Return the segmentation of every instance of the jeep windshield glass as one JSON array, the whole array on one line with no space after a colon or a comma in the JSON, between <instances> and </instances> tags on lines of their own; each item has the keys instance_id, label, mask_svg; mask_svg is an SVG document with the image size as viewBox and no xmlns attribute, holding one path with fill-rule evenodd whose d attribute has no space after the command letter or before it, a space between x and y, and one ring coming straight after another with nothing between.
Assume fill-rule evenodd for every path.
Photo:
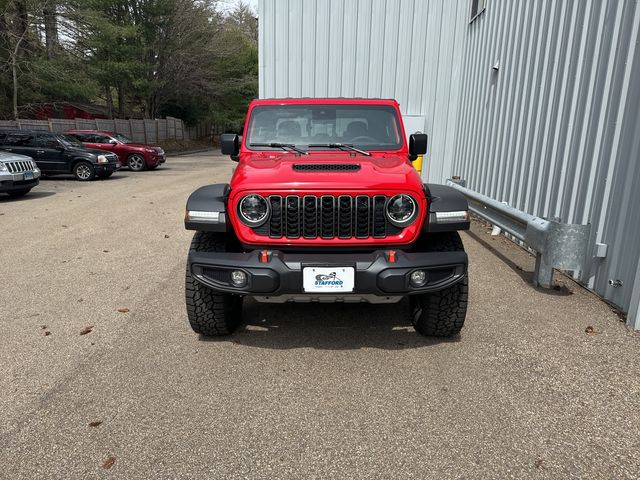
<instances>
[{"instance_id":1,"label":"jeep windshield glass","mask_svg":"<svg viewBox=\"0 0 640 480\"><path fill-rule=\"evenodd\" d=\"M399 121L395 108L385 105L326 104L324 105L260 105L253 107L247 131L244 136L245 146L253 150L264 150L269 149L268 145L276 143L294 145L299 149L308 150L310 145L327 145L327 147L312 147L313 151L337 149L333 145L341 144L365 151L388 151L401 149L403 142Z\"/></svg>"}]
</instances>

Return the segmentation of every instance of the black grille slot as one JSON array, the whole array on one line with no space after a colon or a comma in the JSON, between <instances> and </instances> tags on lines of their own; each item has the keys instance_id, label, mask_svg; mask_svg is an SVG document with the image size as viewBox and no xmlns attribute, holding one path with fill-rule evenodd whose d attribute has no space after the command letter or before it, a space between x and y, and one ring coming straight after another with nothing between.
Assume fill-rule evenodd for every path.
<instances>
[{"instance_id":1,"label":"black grille slot","mask_svg":"<svg viewBox=\"0 0 640 480\"><path fill-rule=\"evenodd\" d=\"M335 207L334 209L335 199L333 196L323 196L320 200L321 205L320 222L320 229L321 237L326 238L333 238L335 235Z\"/></svg>"},{"instance_id":2,"label":"black grille slot","mask_svg":"<svg viewBox=\"0 0 640 480\"><path fill-rule=\"evenodd\" d=\"M361 167L360 164L293 164L293 171L306 172L331 171L337 171L350 172L359 171Z\"/></svg>"},{"instance_id":3,"label":"black grille slot","mask_svg":"<svg viewBox=\"0 0 640 480\"><path fill-rule=\"evenodd\" d=\"M370 197L366 196L356 196L356 203L355 214L356 218L355 222L356 226L356 237L361 238L365 238L369 236L369 211Z\"/></svg>"},{"instance_id":4,"label":"black grille slot","mask_svg":"<svg viewBox=\"0 0 640 480\"><path fill-rule=\"evenodd\" d=\"M317 238L317 230L318 218L317 214L318 206L318 199L314 196L305 196L303 199L303 236L307 238Z\"/></svg>"},{"instance_id":5,"label":"black grille slot","mask_svg":"<svg viewBox=\"0 0 640 480\"><path fill-rule=\"evenodd\" d=\"M286 196L286 236L289 238L298 238L300 235L300 197L296 196Z\"/></svg>"},{"instance_id":6,"label":"black grille slot","mask_svg":"<svg viewBox=\"0 0 640 480\"><path fill-rule=\"evenodd\" d=\"M350 238L352 235L352 225L353 221L352 214L352 196L340 196L338 199L338 236L341 238Z\"/></svg>"},{"instance_id":7,"label":"black grille slot","mask_svg":"<svg viewBox=\"0 0 640 480\"><path fill-rule=\"evenodd\" d=\"M269 200L271 208L271 216L269 222L269 235L272 237L279 238L283 236L283 230L282 201L282 197L277 195L269 196Z\"/></svg>"},{"instance_id":8,"label":"black grille slot","mask_svg":"<svg viewBox=\"0 0 640 480\"><path fill-rule=\"evenodd\" d=\"M312 239L318 238L329 239L337 238L346 239L355 237L362 239L370 237L382 238L400 234L403 229L388 223L385 212L387 197L383 195L372 196L364 195L353 196L349 195L325 195L321 196L309 195L304 196L292 195L287 196L272 195L267 198L271 208L271 217L267 223L253 230L257 235L268 235L273 238L303 238Z\"/></svg>"},{"instance_id":9,"label":"black grille slot","mask_svg":"<svg viewBox=\"0 0 640 480\"><path fill-rule=\"evenodd\" d=\"M386 197L382 196L374 196L373 201L372 215L373 235L375 237L384 237L386 233L386 219L384 211L386 201Z\"/></svg>"}]
</instances>

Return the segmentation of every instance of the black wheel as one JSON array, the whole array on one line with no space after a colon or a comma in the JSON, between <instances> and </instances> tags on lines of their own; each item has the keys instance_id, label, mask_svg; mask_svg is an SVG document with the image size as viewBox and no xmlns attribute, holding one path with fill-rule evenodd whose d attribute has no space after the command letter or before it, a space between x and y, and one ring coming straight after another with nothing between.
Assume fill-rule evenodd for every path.
<instances>
[{"instance_id":1,"label":"black wheel","mask_svg":"<svg viewBox=\"0 0 640 480\"><path fill-rule=\"evenodd\" d=\"M127 163L130 169L137 172L145 170L146 166L146 160L142 155L138 154L131 154L127 159Z\"/></svg>"},{"instance_id":2,"label":"black wheel","mask_svg":"<svg viewBox=\"0 0 640 480\"><path fill-rule=\"evenodd\" d=\"M461 281L448 288L435 292L410 296L412 314L411 319L416 331L425 336L448 337L458 334L463 327L466 315L468 300L468 277L466 274ZM458 251L464 251L464 247L458 232L448 232L446 233L430 234L424 243L423 251L439 252Z\"/></svg>"},{"instance_id":3,"label":"black wheel","mask_svg":"<svg viewBox=\"0 0 640 480\"><path fill-rule=\"evenodd\" d=\"M112 176L114 172L102 172L96 175L102 179L106 179Z\"/></svg>"},{"instance_id":4,"label":"black wheel","mask_svg":"<svg viewBox=\"0 0 640 480\"><path fill-rule=\"evenodd\" d=\"M241 322L243 296L218 292L207 287L196 281L192 276L187 265L185 280L186 308L190 325L194 332L207 336L222 336L232 334ZM225 234L207 232L196 232L191 243L190 251L222 252L230 250Z\"/></svg>"},{"instance_id":5,"label":"black wheel","mask_svg":"<svg viewBox=\"0 0 640 480\"><path fill-rule=\"evenodd\" d=\"M95 171L93 166L91 163L84 161L80 161L75 164L73 168L73 173L75 177L78 181L89 181L95 179Z\"/></svg>"},{"instance_id":6,"label":"black wheel","mask_svg":"<svg viewBox=\"0 0 640 480\"><path fill-rule=\"evenodd\" d=\"M13 192L8 192L8 195L13 198L16 198L24 196L32 189L30 188L26 189L24 189L12 191Z\"/></svg>"}]
</instances>

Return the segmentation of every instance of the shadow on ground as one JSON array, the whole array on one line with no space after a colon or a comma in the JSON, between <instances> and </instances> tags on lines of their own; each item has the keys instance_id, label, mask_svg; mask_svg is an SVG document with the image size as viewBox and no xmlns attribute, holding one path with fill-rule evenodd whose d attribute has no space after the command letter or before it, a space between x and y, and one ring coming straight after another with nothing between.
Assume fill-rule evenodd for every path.
<instances>
[{"instance_id":1,"label":"shadow on ground","mask_svg":"<svg viewBox=\"0 0 640 480\"><path fill-rule=\"evenodd\" d=\"M45 198L50 196L55 195L55 192L38 191L34 189L24 196L18 197L12 197L5 195L0 194L0 203L4 203L23 202L40 198Z\"/></svg>"},{"instance_id":2,"label":"shadow on ground","mask_svg":"<svg viewBox=\"0 0 640 480\"><path fill-rule=\"evenodd\" d=\"M92 180L88 182L81 182L77 180L72 174L61 174L49 175L41 177L41 183L58 182L82 183L103 182L111 182L122 179L127 177L129 175L121 175L126 172L117 171L111 176L107 178L101 178L97 176Z\"/></svg>"},{"instance_id":3,"label":"shadow on ground","mask_svg":"<svg viewBox=\"0 0 640 480\"><path fill-rule=\"evenodd\" d=\"M231 342L257 348L280 349L308 348L334 350L348 350L366 348L397 350L427 347L446 342L457 342L461 340L460 336L447 339L427 338L417 333L411 325L409 303L406 299L397 304L385 304L381 305L359 304L265 304L249 299L244 302L243 313L243 323L236 333L230 337L213 338L201 336L199 340L207 342Z\"/></svg>"}]
</instances>

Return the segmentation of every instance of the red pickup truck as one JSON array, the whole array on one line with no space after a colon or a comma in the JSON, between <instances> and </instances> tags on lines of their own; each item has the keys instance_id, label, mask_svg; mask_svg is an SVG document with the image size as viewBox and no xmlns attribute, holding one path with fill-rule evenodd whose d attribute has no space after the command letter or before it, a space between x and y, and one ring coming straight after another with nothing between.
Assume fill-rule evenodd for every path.
<instances>
[{"instance_id":1,"label":"red pickup truck","mask_svg":"<svg viewBox=\"0 0 640 480\"><path fill-rule=\"evenodd\" d=\"M396 303L408 296L411 322L419 333L430 336L450 336L459 333L465 321L468 291L467 258L458 230L469 229L467 198L449 186L424 183L411 162L427 151L427 135L416 133L406 138L398 103L392 99L273 99L253 101L249 107L243 137L229 133L221 136L221 151L239 163L229 183L202 186L187 199L185 227L195 231L186 267L186 307L191 328L198 333L211 336L231 334L241 321L243 298L249 296L260 302L343 302Z\"/></svg>"},{"instance_id":2,"label":"red pickup truck","mask_svg":"<svg viewBox=\"0 0 640 480\"><path fill-rule=\"evenodd\" d=\"M100 131L88 130L70 130L64 133L74 136L88 148L97 149L113 152L118 156L121 164L126 165L133 171L142 171L146 169L155 169L166 161L165 153L161 147L135 143L123 135L119 134Z\"/></svg>"}]
</instances>

